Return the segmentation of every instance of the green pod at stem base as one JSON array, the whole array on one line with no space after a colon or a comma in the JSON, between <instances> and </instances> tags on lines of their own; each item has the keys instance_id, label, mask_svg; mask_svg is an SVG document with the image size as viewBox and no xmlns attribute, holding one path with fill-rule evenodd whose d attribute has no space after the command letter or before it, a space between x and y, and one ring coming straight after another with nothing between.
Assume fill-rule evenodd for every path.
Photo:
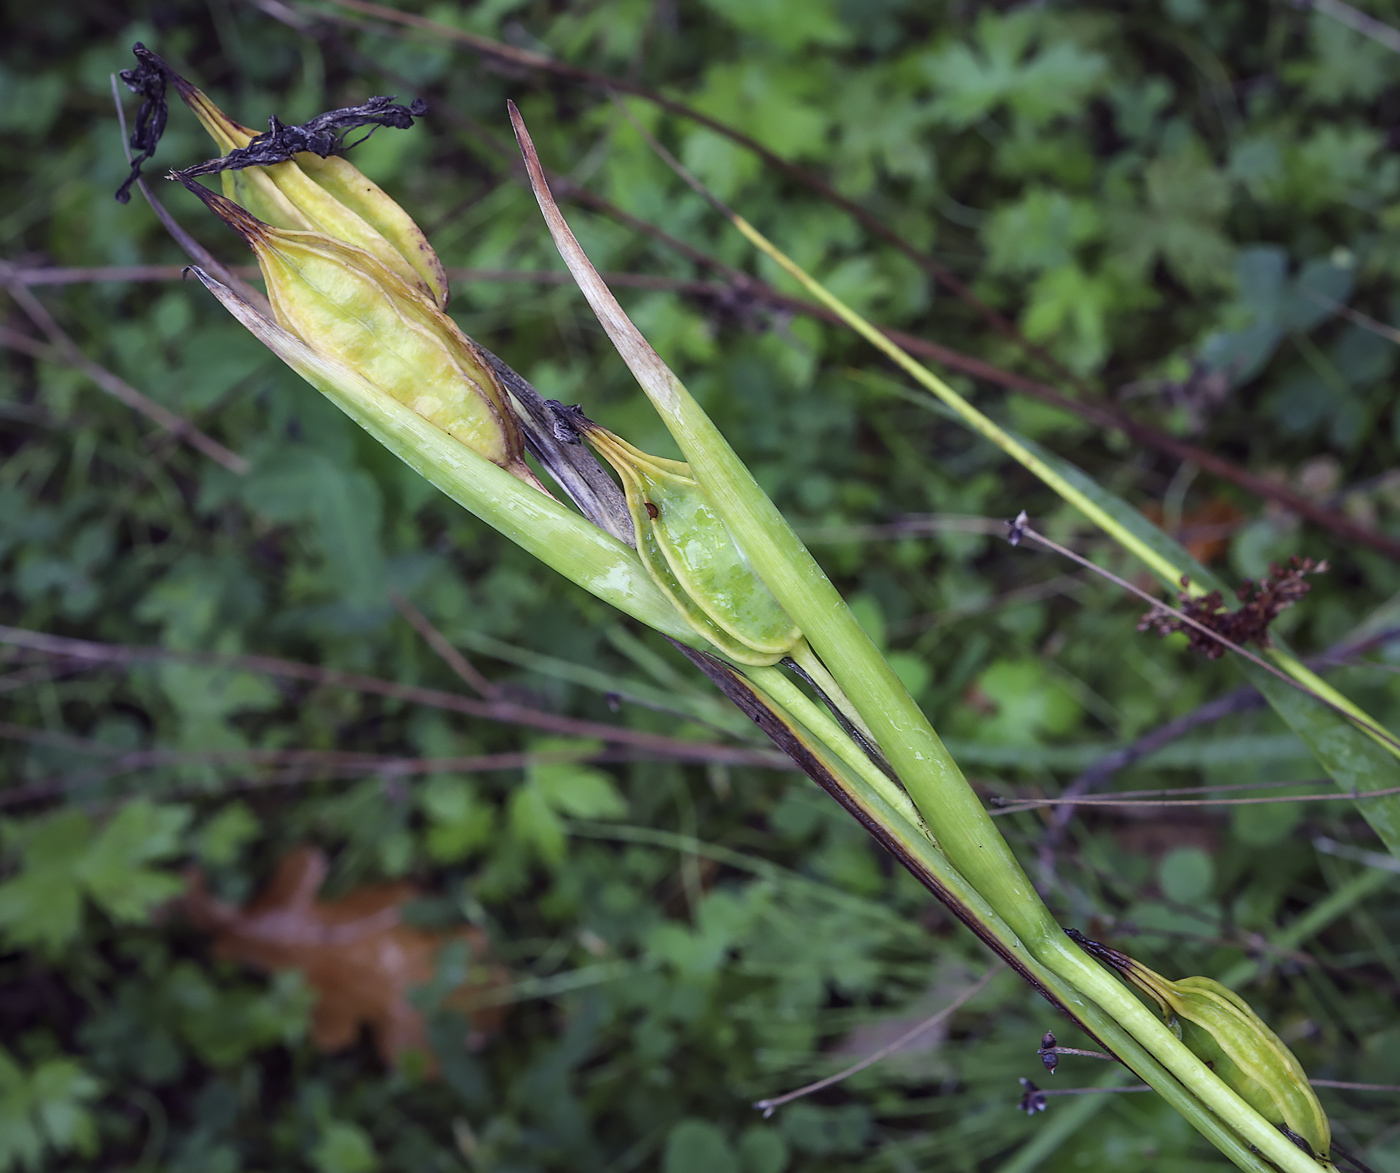
<instances>
[{"instance_id":1,"label":"green pod at stem base","mask_svg":"<svg viewBox=\"0 0 1400 1173\"><path fill-rule=\"evenodd\" d=\"M1126 980L1156 1004L1166 1022L1186 1046L1262 1117L1284 1130L1300 1147L1330 1168L1331 1126L1300 1063L1289 1049L1238 993L1211 978L1196 976L1171 981L1128 956L1072 932L1072 937L1085 949L1117 970Z\"/></svg>"},{"instance_id":2,"label":"green pod at stem base","mask_svg":"<svg viewBox=\"0 0 1400 1173\"><path fill-rule=\"evenodd\" d=\"M766 667L790 655L802 642L801 632L757 574L685 463L645 454L607 430L591 424L582 430L587 439L618 473L632 517L639 555L658 583L700 634L737 663Z\"/></svg>"}]
</instances>

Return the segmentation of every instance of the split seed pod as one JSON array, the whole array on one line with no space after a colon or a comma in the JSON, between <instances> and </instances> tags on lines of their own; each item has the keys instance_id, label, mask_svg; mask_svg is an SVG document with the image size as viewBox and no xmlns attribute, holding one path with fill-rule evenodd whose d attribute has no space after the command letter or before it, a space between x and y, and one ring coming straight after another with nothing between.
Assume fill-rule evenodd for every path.
<instances>
[{"instance_id":1,"label":"split seed pod","mask_svg":"<svg viewBox=\"0 0 1400 1173\"><path fill-rule=\"evenodd\" d=\"M185 185L240 235L257 256L277 323L313 349L355 369L364 378L478 454L544 491L523 460L523 438L498 377L479 349L448 316L364 250L320 234L272 227L191 179Z\"/></svg>"},{"instance_id":2,"label":"split seed pod","mask_svg":"<svg viewBox=\"0 0 1400 1173\"><path fill-rule=\"evenodd\" d=\"M1188 1048L1208 1065L1228 1086L1270 1122L1284 1129L1298 1145L1330 1168L1331 1126L1300 1063L1278 1036L1235 991L1208 977L1189 977L1173 982L1124 954L1076 937L1092 954L1107 962L1158 1006L1166 1022Z\"/></svg>"},{"instance_id":3,"label":"split seed pod","mask_svg":"<svg viewBox=\"0 0 1400 1173\"><path fill-rule=\"evenodd\" d=\"M695 630L736 662L757 666L772 665L786 656L802 641L802 634L752 567L686 464L645 454L609 431L591 424L583 430L587 439L619 474L632 518L639 556L657 584L665 591Z\"/></svg>"},{"instance_id":4,"label":"split seed pod","mask_svg":"<svg viewBox=\"0 0 1400 1173\"><path fill-rule=\"evenodd\" d=\"M419 227L393 199L348 161L334 154L325 158L303 151L291 161L220 172L224 195L267 224L280 228L321 233L365 250L411 286L418 289L443 309L449 297L444 267ZM167 76L224 155L247 146L260 133L229 118L204 93L166 66Z\"/></svg>"}]
</instances>

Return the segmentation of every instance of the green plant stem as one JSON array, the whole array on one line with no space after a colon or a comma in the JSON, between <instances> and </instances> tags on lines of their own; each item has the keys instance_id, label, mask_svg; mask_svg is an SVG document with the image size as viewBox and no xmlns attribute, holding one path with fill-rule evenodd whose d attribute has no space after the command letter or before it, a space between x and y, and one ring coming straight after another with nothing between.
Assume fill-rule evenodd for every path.
<instances>
[{"instance_id":1,"label":"green plant stem","mask_svg":"<svg viewBox=\"0 0 1400 1173\"><path fill-rule=\"evenodd\" d=\"M874 741L874 736L860 713L846 696L838 683L804 639L789 653L789 657L799 669L807 674L814 686L824 693L827 700L869 740Z\"/></svg>"},{"instance_id":2,"label":"green plant stem","mask_svg":"<svg viewBox=\"0 0 1400 1173\"><path fill-rule=\"evenodd\" d=\"M958 918L1024 977L1060 1006L1155 1090L1237 1166L1252 1173L1276 1173L1276 1169L1245 1145L1234 1128L1226 1124L1177 1076L1175 1054L1170 1069L1116 1017L1122 1008L1106 1009L1029 952L1022 941L927 837L906 821L868 781L848 769L843 761L799 722L789 719L786 727L841 786L841 800ZM1081 954L1077 963L1092 970L1091 983L1104 986L1103 1001L1124 1004L1134 1017L1147 1020L1158 1043L1163 1035L1212 1081L1219 1083L1122 984ZM1245 1111L1260 1122L1259 1148L1272 1154L1279 1167L1294 1173L1317 1173L1321 1168L1245 1106ZM781 714L783 708L753 681L746 682L771 712ZM1075 950L1063 936L1065 954Z\"/></svg>"},{"instance_id":3,"label":"green plant stem","mask_svg":"<svg viewBox=\"0 0 1400 1173\"><path fill-rule=\"evenodd\" d=\"M698 403L636 328L589 261L552 199L537 154L517 110L509 108L534 191L557 247L601 324L682 450L695 477L759 575L799 627L869 725L941 847L940 853L877 795L874 799L885 812L882 820L852 811L888 842L901 842L902 859L928 857L944 877L945 904L957 911L957 889L979 908L972 920L993 917L1012 934L997 951L1026 976L1050 970L1062 1005L1110 1024L1120 1054L1153 1087L1183 1084L1183 1095L1168 1097L1235 1159L1241 1135L1290 1173L1316 1173L1322 1167L1302 1153L1216 1077L1123 987L1069 943L930 724L800 540ZM1104 524L1123 530L1113 519L1086 500ZM750 227L745 233L773 254L777 251ZM924 842L918 854L908 854L904 840ZM877 332L836 302L844 313ZM1094 1001L1108 1014L1091 1013ZM783 258L807 282L816 283ZM1167 564L1143 547L1156 564ZM836 301L817 285L824 299ZM1092 991L1092 1002L1078 990Z\"/></svg>"},{"instance_id":4,"label":"green plant stem","mask_svg":"<svg viewBox=\"0 0 1400 1173\"><path fill-rule=\"evenodd\" d=\"M787 675L775 667L745 667L743 672L751 681L763 689L775 704L798 721L832 751L915 830L924 835L929 834L925 821L907 793L881 771L847 732L819 705L804 694Z\"/></svg>"}]
</instances>

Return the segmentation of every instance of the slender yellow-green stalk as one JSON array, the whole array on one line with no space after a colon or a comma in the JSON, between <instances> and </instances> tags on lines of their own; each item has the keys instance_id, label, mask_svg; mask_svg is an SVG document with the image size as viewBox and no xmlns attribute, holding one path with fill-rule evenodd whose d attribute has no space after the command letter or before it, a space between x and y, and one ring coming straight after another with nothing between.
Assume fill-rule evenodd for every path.
<instances>
[{"instance_id":1,"label":"slender yellow-green stalk","mask_svg":"<svg viewBox=\"0 0 1400 1173\"><path fill-rule=\"evenodd\" d=\"M955 390L824 287L740 215L726 208L725 213L741 234L851 328L877 348L962 418L971 428L1000 447L1149 567L1168 586L1176 590L1188 578L1183 568L1157 552L1013 436L975 408ZM1399 759L1400 748L1374 731L1385 726L1315 674L1290 653L1274 647L1266 652L1285 673L1357 722L1358 729ZM1207 587L1196 581L1189 581L1185 588L1192 596L1207 593Z\"/></svg>"}]
</instances>

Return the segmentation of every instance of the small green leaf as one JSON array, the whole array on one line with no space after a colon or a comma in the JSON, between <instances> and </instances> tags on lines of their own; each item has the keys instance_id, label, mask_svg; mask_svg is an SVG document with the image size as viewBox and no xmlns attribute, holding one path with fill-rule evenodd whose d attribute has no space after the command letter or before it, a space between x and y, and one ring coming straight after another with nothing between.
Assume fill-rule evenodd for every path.
<instances>
[{"instance_id":1,"label":"small green leaf","mask_svg":"<svg viewBox=\"0 0 1400 1173\"><path fill-rule=\"evenodd\" d=\"M225 866L234 862L243 848L259 831L261 825L244 802L234 801L221 809L197 831L195 851L205 864L213 866Z\"/></svg>"},{"instance_id":2,"label":"small green leaf","mask_svg":"<svg viewBox=\"0 0 1400 1173\"><path fill-rule=\"evenodd\" d=\"M97 1151L97 1124L83 1102L97 1097L101 1089L98 1081L86 1073L78 1062L64 1057L44 1061L34 1070L31 1083L38 1120L50 1146L59 1151L76 1150L88 1156Z\"/></svg>"},{"instance_id":3,"label":"small green leaf","mask_svg":"<svg viewBox=\"0 0 1400 1173\"><path fill-rule=\"evenodd\" d=\"M724 1135L715 1125L703 1120L687 1119L674 1126L668 1135L661 1166L663 1173L742 1173L738 1157Z\"/></svg>"},{"instance_id":4,"label":"small green leaf","mask_svg":"<svg viewBox=\"0 0 1400 1173\"><path fill-rule=\"evenodd\" d=\"M82 920L82 893L77 874L92 837L92 824L88 817L80 811L64 811L35 821L24 828L19 875L0 885L0 927L11 944L18 947L33 946L55 954L77 934Z\"/></svg>"},{"instance_id":5,"label":"small green leaf","mask_svg":"<svg viewBox=\"0 0 1400 1173\"><path fill-rule=\"evenodd\" d=\"M32 1172L43 1167L45 1148L57 1153L78 1152L88 1157L97 1150L97 1125L86 1102L100 1094L100 1084L75 1060L65 1057L46 1058L27 1074L7 1051L0 1047L0 1173L19 1168Z\"/></svg>"},{"instance_id":6,"label":"small green leaf","mask_svg":"<svg viewBox=\"0 0 1400 1173\"><path fill-rule=\"evenodd\" d=\"M577 763L554 763L533 766L530 771L533 784L539 788L552 808L564 814L581 819L616 819L625 817L628 812L626 799L609 776L600 770Z\"/></svg>"},{"instance_id":7,"label":"small green leaf","mask_svg":"<svg viewBox=\"0 0 1400 1173\"><path fill-rule=\"evenodd\" d=\"M511 797L509 807L509 825L515 836L532 847L543 861L551 865L558 865L564 858L566 843L564 826L544 790L539 785L527 784L519 787Z\"/></svg>"},{"instance_id":8,"label":"small green leaf","mask_svg":"<svg viewBox=\"0 0 1400 1173\"><path fill-rule=\"evenodd\" d=\"M429 821L425 842L430 856L440 862L455 862L466 857L476 848L488 842L495 823L493 808L478 799L469 779L454 775L439 775L429 779L421 792L420 801Z\"/></svg>"},{"instance_id":9,"label":"small green leaf","mask_svg":"<svg viewBox=\"0 0 1400 1173\"><path fill-rule=\"evenodd\" d=\"M176 853L180 847L180 836L193 814L189 807L157 804L139 798L127 804L103 827L75 871L93 901L117 921L135 922L144 918L153 906L179 894L184 883L176 874L154 870L146 865Z\"/></svg>"},{"instance_id":10,"label":"small green leaf","mask_svg":"<svg viewBox=\"0 0 1400 1173\"><path fill-rule=\"evenodd\" d=\"M344 1121L332 1121L325 1128L318 1142L310 1154L311 1162L320 1173L371 1173L379 1167L379 1160L368 1134L356 1124Z\"/></svg>"},{"instance_id":11,"label":"small green leaf","mask_svg":"<svg viewBox=\"0 0 1400 1173\"><path fill-rule=\"evenodd\" d=\"M1180 904L1193 905L1210 895L1214 887L1215 871L1212 859L1205 851L1197 847L1184 847L1174 849L1163 858L1158 869L1159 882L1164 893L1168 898Z\"/></svg>"}]
</instances>

